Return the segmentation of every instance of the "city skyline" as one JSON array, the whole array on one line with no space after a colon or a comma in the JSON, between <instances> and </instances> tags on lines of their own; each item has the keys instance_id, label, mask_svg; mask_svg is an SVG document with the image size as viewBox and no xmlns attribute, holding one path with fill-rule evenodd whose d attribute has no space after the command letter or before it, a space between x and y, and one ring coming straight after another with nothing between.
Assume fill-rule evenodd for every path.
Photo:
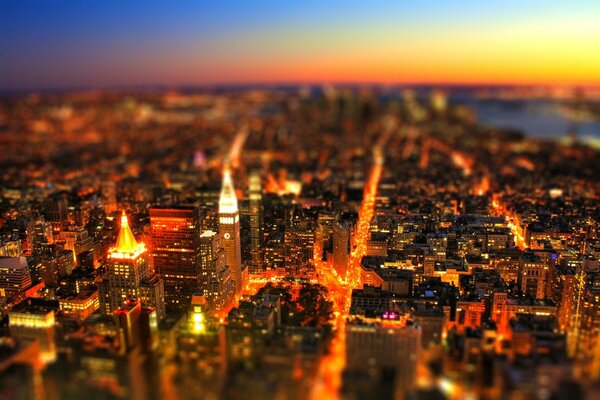
<instances>
[{"instance_id":1,"label":"city skyline","mask_svg":"<svg viewBox=\"0 0 600 400\"><path fill-rule=\"evenodd\" d=\"M87 2L25 0L0 3L0 399L213 400L597 400L600 394L600 3L578 1L344 2L208 2L149 0Z\"/></svg>"}]
</instances>

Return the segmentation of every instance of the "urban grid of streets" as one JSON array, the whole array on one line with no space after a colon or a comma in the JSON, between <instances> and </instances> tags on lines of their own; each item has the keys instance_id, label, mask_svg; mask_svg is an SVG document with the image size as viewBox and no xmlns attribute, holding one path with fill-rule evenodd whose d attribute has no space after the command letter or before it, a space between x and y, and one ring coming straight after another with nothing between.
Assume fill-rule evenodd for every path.
<instances>
[{"instance_id":1,"label":"urban grid of streets","mask_svg":"<svg viewBox=\"0 0 600 400\"><path fill-rule=\"evenodd\" d=\"M366 252L366 246L370 236L370 224L374 215L376 198L385 160L383 148L391 136L399 131L398 122L390 117L385 122L385 127L376 142L372 147L372 163L363 194L363 198L352 240L352 248L347 276L340 277L330 263L322 259L323 249L321 241L315 241L313 259L318 283L326 287L334 310L333 332L334 336L328 353L323 357L319 366L317 380L310 394L310 398L316 400L324 398L333 399L339 398L342 385L342 376L345 366L346 349L345 326L350 311L352 290L362 288L360 263ZM426 154L421 154L420 169L426 169L428 165L429 152L432 148L448 155L453 165L461 170L466 177L472 173L474 161L465 154L435 139L425 139ZM518 228L518 222L513 214L507 212L497 200L492 201L492 208L495 214L506 218L514 238L515 245L522 250L526 248L523 237ZM241 153L248 134L247 126L243 126L235 136L229 154L224 158L224 163L239 166ZM262 278L251 278L244 289L243 295L253 296L269 280ZM489 188L489 176L485 175L482 184L486 188L475 188L475 192L487 192ZM233 308L239 304L239 298L223 314L224 318L232 307ZM420 134L415 128L411 128L411 135ZM424 370L419 368L420 374ZM497 195L491 197L497 199Z\"/></svg>"},{"instance_id":2,"label":"urban grid of streets","mask_svg":"<svg viewBox=\"0 0 600 400\"><path fill-rule=\"evenodd\" d=\"M148 216L141 209L153 205L175 205L190 199L205 199L203 229L217 232L213 197L224 167L234 172L240 203L248 208L248 200L243 194L249 173L261 173L264 238L263 270L253 270L244 288L210 316L214 325L226 333L237 310L258 299L257 293L268 283L296 294L308 283L325 286L327 316L317 323L324 335L308 376L311 387L305 392L311 399L338 398L345 393L353 359L352 336L347 336L361 315L354 300L370 290L372 265L376 252L377 234L385 233L393 242L392 254L401 254L397 247L412 243L434 249L434 244L424 243L425 236L414 237L416 231L445 237L447 228L468 242L478 230L460 231L475 219L474 225L488 218L500 226L501 240L490 245L492 257L496 248L526 256L532 254L528 226L543 221L539 208L551 207L554 225L544 228L570 238L558 243L556 253L570 257L575 251L575 240L594 233L581 231L593 220L580 220L594 208L593 151L582 146L539 141L508 132L488 130L460 113L460 105L439 116L433 108L428 119L416 123L410 100L404 99L400 111L386 103L347 109L335 101L306 98L272 106L284 114L271 117L272 108L255 104L272 104L252 93L231 105L238 115L219 114L219 108L200 108L199 117L186 125L176 118L187 113L169 107L169 101L183 101L179 96L165 98L164 104L150 95L146 100L157 109L148 112L140 98L136 113L135 103L110 102L101 109L93 100L77 106L90 114L88 125L95 127L105 114L112 116L103 145L94 142L100 135L59 134L40 121L22 141L32 145L52 134L62 138L45 147L13 145L30 151L12 151L4 179L18 188L22 179L33 194L70 189L73 212L63 224L82 224L87 198L93 198L98 171L110 171L103 183L119 182L119 211L115 189L112 216L122 209L133 216L137 236L148 241ZM178 362L186 353L175 343L163 347L159 359L162 396L177 397L188 390L178 381L185 373ZM418 388L444 384L455 378L453 398L472 389L457 378L432 374L428 361L440 357L438 346L421 347L412 374ZM86 228L96 235L100 255L114 242L114 232L104 220L104 210L99 210L97 219ZM460 248L454 238L449 263L480 254L472 248ZM18 116L30 109L28 103L15 102L10 125L22 130ZM457 319L449 321L438 336L450 350L452 324L464 324ZM132 115L137 115L124 134L113 135L113 125ZM43 172L19 168L30 157L44 164ZM578 300L584 292L586 280L578 273L573 293ZM329 227L339 222L348 223L346 236L330 234ZM407 319L382 320L378 327L403 328ZM580 301L573 303L575 334L580 330ZM247 112L256 108L267 111L266 117L247 117ZM301 253L302 247L311 249L302 253L303 265L286 252ZM569 204L577 206L580 213L563 215ZM198 97L199 104L219 103L211 97ZM65 106L61 118L80 115ZM552 198L552 191L565 192L564 201ZM300 245L292 244L296 234L307 235ZM214 387L227 387L235 372ZM293 383L299 381L295 365L290 375ZM415 227L413 218L425 221L425 228ZM506 345L502 331L494 346ZM32 109L44 116L44 102ZM349 105L369 99L349 97ZM310 226L294 232L298 221ZM335 249L346 249L342 259L341 263ZM572 226L556 231L566 219ZM148 118L156 118L162 124L150 125ZM98 204L106 206L108 199L100 196ZM66 162L75 153L76 166ZM408 259L411 267L425 263ZM445 265L429 274L444 273ZM189 392L205 390L202 383ZM296 184L296 191L289 189L286 184ZM4 193L14 197L17 189ZM471 325L482 327L483 319ZM131 146L139 142L148 147ZM55 188L43 186L50 181ZM465 289L465 297L474 290Z\"/></svg>"}]
</instances>

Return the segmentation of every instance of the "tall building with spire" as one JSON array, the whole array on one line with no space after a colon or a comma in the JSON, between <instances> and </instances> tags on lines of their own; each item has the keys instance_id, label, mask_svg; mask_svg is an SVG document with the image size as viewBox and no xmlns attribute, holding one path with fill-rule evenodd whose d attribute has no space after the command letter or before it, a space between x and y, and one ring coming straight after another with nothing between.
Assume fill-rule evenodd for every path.
<instances>
[{"instance_id":1,"label":"tall building with spire","mask_svg":"<svg viewBox=\"0 0 600 400\"><path fill-rule=\"evenodd\" d=\"M250 173L249 182L249 205L250 211L249 215L250 235L250 268L252 273L257 273L263 271L262 242L262 215L263 211L262 206L262 194L261 179L259 171L255 170Z\"/></svg>"},{"instance_id":2,"label":"tall building with spire","mask_svg":"<svg viewBox=\"0 0 600 400\"><path fill-rule=\"evenodd\" d=\"M221 238L221 245L225 252L225 262L230 269L235 283L236 293L240 293L242 286L241 238L240 235L240 222L238 204L230 170L227 167L224 172L219 204L219 234Z\"/></svg>"},{"instance_id":3,"label":"tall building with spire","mask_svg":"<svg viewBox=\"0 0 600 400\"><path fill-rule=\"evenodd\" d=\"M128 301L139 301L143 307L150 307L155 309L159 319L164 318L165 310L163 281L149 270L147 249L144 243L138 243L130 228L127 216L123 213L121 217L119 233L115 246L109 249L105 274L99 286L100 308L105 315L112 315Z\"/></svg>"}]
</instances>

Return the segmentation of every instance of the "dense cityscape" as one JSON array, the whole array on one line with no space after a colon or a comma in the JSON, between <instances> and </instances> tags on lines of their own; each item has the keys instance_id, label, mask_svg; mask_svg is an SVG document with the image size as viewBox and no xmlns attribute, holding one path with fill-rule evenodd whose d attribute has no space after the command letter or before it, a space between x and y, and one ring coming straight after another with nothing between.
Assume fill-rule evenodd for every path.
<instances>
[{"instance_id":1,"label":"dense cityscape","mask_svg":"<svg viewBox=\"0 0 600 400\"><path fill-rule=\"evenodd\" d=\"M519 132L480 125L472 108L451 102L442 90L325 87L206 91L89 92L6 97L1 106L2 188L0 231L0 298L2 302L2 398L171 398L176 399L483 398L594 398L600 375L600 266L598 150L579 144L574 132L561 141L531 139ZM594 102L569 98L563 106L593 111Z\"/></svg>"},{"instance_id":2,"label":"dense cityscape","mask_svg":"<svg viewBox=\"0 0 600 400\"><path fill-rule=\"evenodd\" d=\"M587 0L472 1L307 1L0 0L0 400L600 400L600 23L600 2Z\"/></svg>"}]
</instances>

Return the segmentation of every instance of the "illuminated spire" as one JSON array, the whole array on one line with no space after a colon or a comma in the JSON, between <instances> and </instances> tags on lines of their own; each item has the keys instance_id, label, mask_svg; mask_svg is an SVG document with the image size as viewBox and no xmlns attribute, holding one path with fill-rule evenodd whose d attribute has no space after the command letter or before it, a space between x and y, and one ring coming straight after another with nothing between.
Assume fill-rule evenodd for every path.
<instances>
[{"instance_id":1,"label":"illuminated spire","mask_svg":"<svg viewBox=\"0 0 600 400\"><path fill-rule=\"evenodd\" d=\"M219 213L231 214L238 212L238 207L236 195L229 167L225 167L223 176L223 180L219 203Z\"/></svg>"},{"instance_id":2,"label":"illuminated spire","mask_svg":"<svg viewBox=\"0 0 600 400\"><path fill-rule=\"evenodd\" d=\"M129 226L128 218L123 210L119 232L115 247L111 248L108 253L109 258L118 259L135 259L146 251L145 243L137 242Z\"/></svg>"},{"instance_id":3,"label":"illuminated spire","mask_svg":"<svg viewBox=\"0 0 600 400\"><path fill-rule=\"evenodd\" d=\"M127 252L131 252L135 250L137 246L137 242L129 226L128 218L123 210L121 220L120 229L116 245L116 250L123 253Z\"/></svg>"}]
</instances>

